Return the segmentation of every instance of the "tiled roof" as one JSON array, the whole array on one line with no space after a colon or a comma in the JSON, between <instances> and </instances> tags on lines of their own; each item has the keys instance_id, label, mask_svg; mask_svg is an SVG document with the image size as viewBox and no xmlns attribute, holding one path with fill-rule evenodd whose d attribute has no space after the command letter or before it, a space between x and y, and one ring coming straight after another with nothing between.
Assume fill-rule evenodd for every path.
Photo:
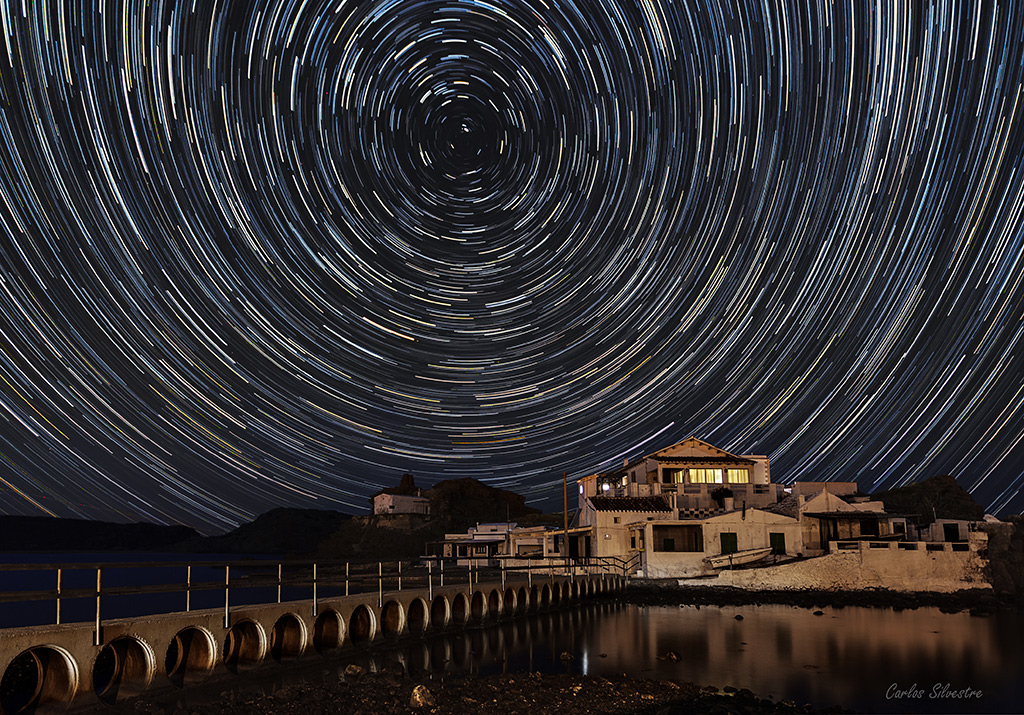
<instances>
[{"instance_id":1,"label":"tiled roof","mask_svg":"<svg viewBox=\"0 0 1024 715\"><path fill-rule=\"evenodd\" d=\"M596 496L590 499L596 511L651 512L667 512L672 511L665 500L660 497L620 497Z\"/></svg>"},{"instance_id":2,"label":"tiled roof","mask_svg":"<svg viewBox=\"0 0 1024 715\"><path fill-rule=\"evenodd\" d=\"M790 495L776 503L762 508L765 512L766 511L795 518L799 517L799 499L798 495Z\"/></svg>"}]
</instances>

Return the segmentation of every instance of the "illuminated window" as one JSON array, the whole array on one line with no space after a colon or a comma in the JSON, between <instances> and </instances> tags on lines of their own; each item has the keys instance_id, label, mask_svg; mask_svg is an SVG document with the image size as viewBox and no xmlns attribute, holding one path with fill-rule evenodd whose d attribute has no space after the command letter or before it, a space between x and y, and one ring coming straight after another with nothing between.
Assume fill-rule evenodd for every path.
<instances>
[{"instance_id":1,"label":"illuminated window","mask_svg":"<svg viewBox=\"0 0 1024 715\"><path fill-rule=\"evenodd\" d=\"M723 469L717 469L691 468L689 470L689 482L697 484L719 484L723 482Z\"/></svg>"},{"instance_id":2,"label":"illuminated window","mask_svg":"<svg viewBox=\"0 0 1024 715\"><path fill-rule=\"evenodd\" d=\"M727 482L733 484L741 484L749 483L749 470L745 468L729 468L727 471Z\"/></svg>"}]
</instances>

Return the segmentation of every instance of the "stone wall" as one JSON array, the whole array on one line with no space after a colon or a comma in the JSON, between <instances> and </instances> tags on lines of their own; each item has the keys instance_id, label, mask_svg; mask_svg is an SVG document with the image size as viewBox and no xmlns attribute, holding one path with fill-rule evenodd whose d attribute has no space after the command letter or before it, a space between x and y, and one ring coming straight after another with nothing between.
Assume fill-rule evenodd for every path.
<instances>
[{"instance_id":1,"label":"stone wall","mask_svg":"<svg viewBox=\"0 0 1024 715\"><path fill-rule=\"evenodd\" d=\"M878 588L904 592L930 592L947 593L969 589L992 590L985 574L987 559L982 555L987 543L987 534L972 532L967 551L952 551L952 544L942 544L943 550L927 550L922 542L917 550L894 548L870 548L869 542L863 542L859 548L848 550L836 550L823 556L762 568L741 569L721 572L716 578L682 581L686 586L727 586L756 590L795 589L829 590Z\"/></svg>"}]
</instances>

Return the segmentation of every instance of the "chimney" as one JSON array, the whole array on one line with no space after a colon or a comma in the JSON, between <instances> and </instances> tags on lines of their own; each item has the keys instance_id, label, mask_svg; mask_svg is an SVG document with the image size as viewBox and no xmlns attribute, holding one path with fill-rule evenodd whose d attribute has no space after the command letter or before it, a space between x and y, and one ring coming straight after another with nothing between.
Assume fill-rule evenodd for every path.
<instances>
[{"instance_id":1,"label":"chimney","mask_svg":"<svg viewBox=\"0 0 1024 715\"><path fill-rule=\"evenodd\" d=\"M628 456L623 459L623 465L624 467L628 466L629 462Z\"/></svg>"},{"instance_id":2,"label":"chimney","mask_svg":"<svg viewBox=\"0 0 1024 715\"><path fill-rule=\"evenodd\" d=\"M797 501L798 510L798 514L803 511L805 503L805 497L802 493L798 494Z\"/></svg>"}]
</instances>

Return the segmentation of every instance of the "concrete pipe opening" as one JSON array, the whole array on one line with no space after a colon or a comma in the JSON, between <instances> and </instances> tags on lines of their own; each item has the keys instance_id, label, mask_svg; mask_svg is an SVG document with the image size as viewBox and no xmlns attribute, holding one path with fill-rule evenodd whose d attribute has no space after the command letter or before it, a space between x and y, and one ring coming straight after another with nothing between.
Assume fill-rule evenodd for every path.
<instances>
[{"instance_id":1,"label":"concrete pipe opening","mask_svg":"<svg viewBox=\"0 0 1024 715\"><path fill-rule=\"evenodd\" d=\"M500 617L502 608L502 602L501 595L497 589L491 590L488 595L487 608L487 616L491 621L495 621Z\"/></svg>"},{"instance_id":2,"label":"concrete pipe opening","mask_svg":"<svg viewBox=\"0 0 1024 715\"><path fill-rule=\"evenodd\" d=\"M180 688L198 683L205 679L212 670L216 662L216 645L212 635L204 629L192 627L179 631L169 644L165 659L165 670L169 679L174 686Z\"/></svg>"},{"instance_id":3,"label":"concrete pipe opening","mask_svg":"<svg viewBox=\"0 0 1024 715\"><path fill-rule=\"evenodd\" d=\"M562 588L562 584L555 582L557 583L552 584L550 595L550 605L554 608L558 606L561 600Z\"/></svg>"},{"instance_id":4,"label":"concrete pipe opening","mask_svg":"<svg viewBox=\"0 0 1024 715\"><path fill-rule=\"evenodd\" d=\"M113 705L122 700L136 696L144 692L151 683L155 668L155 659L150 647L138 639L128 636L123 636L113 640L102 649L94 662L92 675L94 691L100 700L109 705Z\"/></svg>"},{"instance_id":5,"label":"concrete pipe opening","mask_svg":"<svg viewBox=\"0 0 1024 715\"><path fill-rule=\"evenodd\" d=\"M345 630L345 623L340 614L333 610L326 610L318 616L314 624L313 644L315 649L318 653L325 653L340 647L344 644Z\"/></svg>"},{"instance_id":6,"label":"concrete pipe opening","mask_svg":"<svg viewBox=\"0 0 1024 715\"><path fill-rule=\"evenodd\" d=\"M359 645L363 645L372 641L376 634L376 621L373 614L366 605L359 605L352 613L349 619L349 627L348 629L350 641L354 644Z\"/></svg>"},{"instance_id":7,"label":"concrete pipe opening","mask_svg":"<svg viewBox=\"0 0 1024 715\"><path fill-rule=\"evenodd\" d=\"M64 649L48 646L40 646L24 651L11 661L0 680L0 708L8 715L27 713L62 711L68 707L78 688L79 678L78 668L72 657Z\"/></svg>"},{"instance_id":8,"label":"concrete pipe opening","mask_svg":"<svg viewBox=\"0 0 1024 715\"><path fill-rule=\"evenodd\" d=\"M405 623L405 614L402 605L396 601L388 601L384 605L381 611L381 630L384 637L395 639L400 636L403 630Z\"/></svg>"},{"instance_id":9,"label":"concrete pipe opening","mask_svg":"<svg viewBox=\"0 0 1024 715\"><path fill-rule=\"evenodd\" d=\"M537 585L531 587L529 601L529 610L532 612L536 612L540 606L540 589Z\"/></svg>"},{"instance_id":10,"label":"concrete pipe opening","mask_svg":"<svg viewBox=\"0 0 1024 715\"><path fill-rule=\"evenodd\" d=\"M271 631L270 644L270 652L273 659L279 663L300 657L305 649L307 637L306 626L299 617L294 614L289 613L281 616L275 623Z\"/></svg>"},{"instance_id":11,"label":"concrete pipe opening","mask_svg":"<svg viewBox=\"0 0 1024 715\"><path fill-rule=\"evenodd\" d=\"M549 585L545 584L542 588L541 592L540 601L540 607L543 609L549 608L551 603L551 589Z\"/></svg>"},{"instance_id":12,"label":"concrete pipe opening","mask_svg":"<svg viewBox=\"0 0 1024 715\"><path fill-rule=\"evenodd\" d=\"M471 622L475 624L482 622L484 615L485 607L484 596L482 592L478 591L473 593L470 610L471 618Z\"/></svg>"},{"instance_id":13,"label":"concrete pipe opening","mask_svg":"<svg viewBox=\"0 0 1024 715\"><path fill-rule=\"evenodd\" d=\"M420 636L427 630L427 609L425 601L419 598L415 598L409 605L407 613L407 629L409 634L415 636Z\"/></svg>"},{"instance_id":14,"label":"concrete pipe opening","mask_svg":"<svg viewBox=\"0 0 1024 715\"><path fill-rule=\"evenodd\" d=\"M431 606L430 619L430 624L435 632L441 631L448 626L451 616L451 607L447 599L443 596L439 595L434 598Z\"/></svg>"},{"instance_id":15,"label":"concrete pipe opening","mask_svg":"<svg viewBox=\"0 0 1024 715\"><path fill-rule=\"evenodd\" d=\"M503 615L510 617L516 613L516 608L517 604L515 588L510 587L505 590L503 601Z\"/></svg>"},{"instance_id":16,"label":"concrete pipe opening","mask_svg":"<svg viewBox=\"0 0 1024 715\"><path fill-rule=\"evenodd\" d=\"M520 587L517 595L516 604L516 614L522 614L529 608L529 596L526 587Z\"/></svg>"},{"instance_id":17,"label":"concrete pipe opening","mask_svg":"<svg viewBox=\"0 0 1024 715\"><path fill-rule=\"evenodd\" d=\"M454 626L459 627L465 625L468 615L468 605L466 595L459 593L454 599L452 605L451 621Z\"/></svg>"},{"instance_id":18,"label":"concrete pipe opening","mask_svg":"<svg viewBox=\"0 0 1024 715\"><path fill-rule=\"evenodd\" d=\"M267 645L266 635L263 629L257 622L250 620L242 620L231 627L225 639L223 650L223 658L225 666L229 671L236 674L240 672L254 668L262 661L266 653Z\"/></svg>"},{"instance_id":19,"label":"concrete pipe opening","mask_svg":"<svg viewBox=\"0 0 1024 715\"><path fill-rule=\"evenodd\" d=\"M580 597L581 593L582 586L581 582L576 581L572 586L572 597L577 600Z\"/></svg>"}]
</instances>

